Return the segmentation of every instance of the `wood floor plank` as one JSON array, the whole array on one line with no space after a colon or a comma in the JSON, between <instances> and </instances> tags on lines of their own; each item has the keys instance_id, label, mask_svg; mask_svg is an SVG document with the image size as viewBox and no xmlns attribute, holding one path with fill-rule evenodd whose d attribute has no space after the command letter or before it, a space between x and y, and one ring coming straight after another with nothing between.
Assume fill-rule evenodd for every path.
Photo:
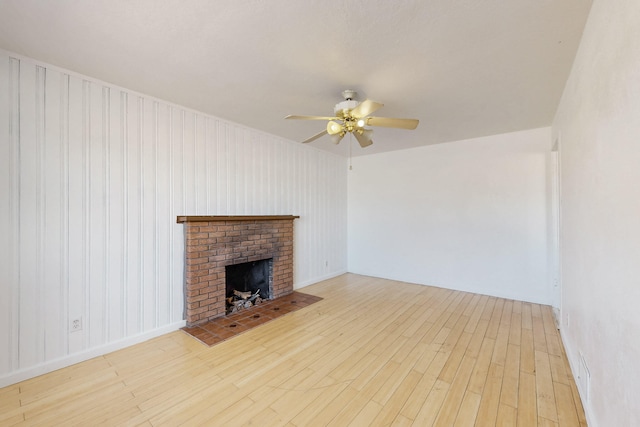
<instances>
[{"instance_id":1,"label":"wood floor plank","mask_svg":"<svg viewBox=\"0 0 640 427\"><path fill-rule=\"evenodd\" d=\"M327 388L308 405L303 408L292 418L291 422L297 426L303 426L312 425L314 420L325 419L331 420L327 416L330 410L324 408L332 408L330 406L337 396L343 396L348 386L348 382L339 382ZM333 404L334 408L340 405L340 401Z\"/></svg>"},{"instance_id":2,"label":"wood floor plank","mask_svg":"<svg viewBox=\"0 0 640 427\"><path fill-rule=\"evenodd\" d=\"M557 356L561 356L562 354L561 346L558 334L556 333L549 334L545 334L545 338L547 345L547 352L551 355Z\"/></svg>"},{"instance_id":3,"label":"wood floor plank","mask_svg":"<svg viewBox=\"0 0 640 427\"><path fill-rule=\"evenodd\" d=\"M501 319L496 337L496 344L492 356L492 363L504 366L506 357L509 335L511 324L511 317L513 302L509 300L504 303Z\"/></svg>"},{"instance_id":4,"label":"wood floor plank","mask_svg":"<svg viewBox=\"0 0 640 427\"><path fill-rule=\"evenodd\" d=\"M446 427L453 425L458 415L459 410L466 392L469 379L476 360L470 356L465 356L460 364L455 376L452 381L444 402L433 425Z\"/></svg>"},{"instance_id":5,"label":"wood floor plank","mask_svg":"<svg viewBox=\"0 0 640 427\"><path fill-rule=\"evenodd\" d=\"M474 368L468 387L469 390L477 394L482 395L489 369L494 347L495 347L495 340L486 338L483 343Z\"/></svg>"},{"instance_id":6,"label":"wood floor plank","mask_svg":"<svg viewBox=\"0 0 640 427\"><path fill-rule=\"evenodd\" d=\"M392 422L391 426L394 427L404 427L413 426L413 420L412 420L401 415L400 415Z\"/></svg>"},{"instance_id":7,"label":"wood floor plank","mask_svg":"<svg viewBox=\"0 0 640 427\"><path fill-rule=\"evenodd\" d=\"M505 302L505 299L496 299L494 307L492 312L488 329L486 334L488 338L496 339L499 326L500 326L500 322Z\"/></svg>"},{"instance_id":8,"label":"wood floor plank","mask_svg":"<svg viewBox=\"0 0 640 427\"><path fill-rule=\"evenodd\" d=\"M520 355L521 353L520 367L521 371L532 374L536 373L535 372L535 355L533 333L532 329L527 329L523 328L521 332L521 336Z\"/></svg>"},{"instance_id":9,"label":"wood floor plank","mask_svg":"<svg viewBox=\"0 0 640 427\"><path fill-rule=\"evenodd\" d=\"M350 424L354 426L370 426L374 421L377 417L380 412L383 406L373 401L369 401L361 411L357 415Z\"/></svg>"},{"instance_id":10,"label":"wood floor plank","mask_svg":"<svg viewBox=\"0 0 640 427\"><path fill-rule=\"evenodd\" d=\"M509 344L508 347L502 386L500 400L501 405L507 405L513 408L517 408L520 371L520 346Z\"/></svg>"},{"instance_id":11,"label":"wood floor plank","mask_svg":"<svg viewBox=\"0 0 640 427\"><path fill-rule=\"evenodd\" d=\"M558 382L566 385L570 385L572 379L571 375L566 372L566 367L563 360L561 356L549 355L550 366L552 374L552 378L554 382Z\"/></svg>"},{"instance_id":12,"label":"wood floor plank","mask_svg":"<svg viewBox=\"0 0 640 427\"><path fill-rule=\"evenodd\" d=\"M477 358L480 352L481 347L485 337L486 330L488 326L488 320L480 319L477 324L474 330L470 341L465 354Z\"/></svg>"},{"instance_id":13,"label":"wood floor plank","mask_svg":"<svg viewBox=\"0 0 640 427\"><path fill-rule=\"evenodd\" d=\"M500 365L491 363L486 382L477 416L479 420L482 420L482 425L492 425L496 424L501 389L504 371L504 367Z\"/></svg>"},{"instance_id":14,"label":"wood floor plank","mask_svg":"<svg viewBox=\"0 0 640 427\"><path fill-rule=\"evenodd\" d=\"M0 389L0 425L121 425L128 426L189 425L247 425L300 427L309 425L424 426L516 425L521 426L586 426L585 415L550 307L493 297L350 274L346 274L305 288L303 292L322 297L321 301L267 323L210 348L180 330L113 353Z\"/></svg>"},{"instance_id":15,"label":"wood floor plank","mask_svg":"<svg viewBox=\"0 0 640 427\"><path fill-rule=\"evenodd\" d=\"M553 386L552 376L549 361L549 357L546 352L536 351L535 354L536 376L536 389L538 409L537 409L539 416L548 420L556 422L558 421L555 396Z\"/></svg>"},{"instance_id":16,"label":"wood floor plank","mask_svg":"<svg viewBox=\"0 0 640 427\"><path fill-rule=\"evenodd\" d=\"M369 402L368 398L354 390L356 393L354 397L347 401L342 401L342 409L332 419L326 426L339 427L349 425L352 421L365 407Z\"/></svg>"},{"instance_id":17,"label":"wood floor plank","mask_svg":"<svg viewBox=\"0 0 640 427\"><path fill-rule=\"evenodd\" d=\"M418 385L423 375L414 370L410 370L400 384L394 390L393 394L384 402L378 401L384 405L379 415L372 424L378 426L387 426L392 424L394 420L398 417L402 408L413 391Z\"/></svg>"},{"instance_id":18,"label":"wood floor plank","mask_svg":"<svg viewBox=\"0 0 640 427\"><path fill-rule=\"evenodd\" d=\"M580 427L580 422L578 418L578 410L574 404L571 388L570 386L562 383L555 382L553 383L556 401L556 406L558 410L558 424L562 427Z\"/></svg>"},{"instance_id":19,"label":"wood floor plank","mask_svg":"<svg viewBox=\"0 0 640 427\"><path fill-rule=\"evenodd\" d=\"M530 303L522 303L522 310L521 315L522 329L533 330L532 311L532 304Z\"/></svg>"},{"instance_id":20,"label":"wood floor plank","mask_svg":"<svg viewBox=\"0 0 640 427\"><path fill-rule=\"evenodd\" d=\"M477 299L474 299L475 304L470 304L469 306L474 309L470 313L466 312L462 314L469 316L469 321L465 328L465 332L474 333L477 326L480 320L485 307L489 299L488 296L481 295L477 295Z\"/></svg>"},{"instance_id":21,"label":"wood floor plank","mask_svg":"<svg viewBox=\"0 0 640 427\"><path fill-rule=\"evenodd\" d=\"M573 400L574 404L577 409L578 415L579 420L581 425L587 425L586 417L576 383L572 380L570 386L572 392Z\"/></svg>"},{"instance_id":22,"label":"wood floor plank","mask_svg":"<svg viewBox=\"0 0 640 427\"><path fill-rule=\"evenodd\" d=\"M481 400L481 396L473 392L467 391L460 406L457 416L455 420L454 427L472 427L476 424L477 415Z\"/></svg>"},{"instance_id":23,"label":"wood floor plank","mask_svg":"<svg viewBox=\"0 0 640 427\"><path fill-rule=\"evenodd\" d=\"M437 381L437 375L424 374L420 373L421 377L420 380L414 389L409 395L401 409L399 415L412 420L415 419L418 413L424 405L429 394Z\"/></svg>"},{"instance_id":24,"label":"wood floor plank","mask_svg":"<svg viewBox=\"0 0 640 427\"><path fill-rule=\"evenodd\" d=\"M522 427L529 426L536 426L538 421L537 406L536 381L535 375L521 371L519 382L518 402L517 425Z\"/></svg>"},{"instance_id":25,"label":"wood floor plank","mask_svg":"<svg viewBox=\"0 0 640 427\"><path fill-rule=\"evenodd\" d=\"M548 350L545 331L542 317L541 316L540 309L538 305L532 305L532 321L534 341L534 347L536 351L548 352Z\"/></svg>"},{"instance_id":26,"label":"wood floor plank","mask_svg":"<svg viewBox=\"0 0 640 427\"><path fill-rule=\"evenodd\" d=\"M496 427L515 427L517 424L517 411L514 407L504 404L500 404L498 409L498 413L496 423Z\"/></svg>"},{"instance_id":27,"label":"wood floor plank","mask_svg":"<svg viewBox=\"0 0 640 427\"><path fill-rule=\"evenodd\" d=\"M449 357L438 378L448 383L452 383L465 354L468 344L471 339L471 334L466 332L462 332L453 348Z\"/></svg>"},{"instance_id":28,"label":"wood floor plank","mask_svg":"<svg viewBox=\"0 0 640 427\"><path fill-rule=\"evenodd\" d=\"M432 388L423 405L415 416L414 423L417 426L421 426L428 427L433 425L441 408L450 387L450 385L441 380L437 380Z\"/></svg>"},{"instance_id":29,"label":"wood floor plank","mask_svg":"<svg viewBox=\"0 0 640 427\"><path fill-rule=\"evenodd\" d=\"M509 340L509 344L520 345L521 334L522 326L522 312L521 314L522 307L522 303L518 301L514 301L511 322L512 327L510 329Z\"/></svg>"}]
</instances>

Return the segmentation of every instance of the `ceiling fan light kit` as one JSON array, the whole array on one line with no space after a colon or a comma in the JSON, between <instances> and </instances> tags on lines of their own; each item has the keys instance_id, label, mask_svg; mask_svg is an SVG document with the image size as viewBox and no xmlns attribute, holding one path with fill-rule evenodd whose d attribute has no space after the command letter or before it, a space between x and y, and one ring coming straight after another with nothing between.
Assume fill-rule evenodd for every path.
<instances>
[{"instance_id":1,"label":"ceiling fan light kit","mask_svg":"<svg viewBox=\"0 0 640 427\"><path fill-rule=\"evenodd\" d=\"M334 121L329 121L327 124L327 132L329 135L333 135L337 134L342 133L344 134L343 127L342 125Z\"/></svg>"},{"instance_id":2,"label":"ceiling fan light kit","mask_svg":"<svg viewBox=\"0 0 640 427\"><path fill-rule=\"evenodd\" d=\"M373 143L372 138L373 130L364 128L367 126L376 126L414 130L417 126L420 120L414 119L371 117L370 115L385 105L368 99L360 103L354 99L357 93L353 90L346 90L342 92L344 100L335 105L334 110L335 117L289 115L284 119L313 120L329 120L325 130L301 142L309 143L327 134L330 135L332 142L338 144L347 133L352 133L362 148L369 146Z\"/></svg>"},{"instance_id":3,"label":"ceiling fan light kit","mask_svg":"<svg viewBox=\"0 0 640 427\"><path fill-rule=\"evenodd\" d=\"M341 134L339 133L337 134L330 135L331 139L332 142L337 145L337 143L338 145L344 136L344 133Z\"/></svg>"}]
</instances>

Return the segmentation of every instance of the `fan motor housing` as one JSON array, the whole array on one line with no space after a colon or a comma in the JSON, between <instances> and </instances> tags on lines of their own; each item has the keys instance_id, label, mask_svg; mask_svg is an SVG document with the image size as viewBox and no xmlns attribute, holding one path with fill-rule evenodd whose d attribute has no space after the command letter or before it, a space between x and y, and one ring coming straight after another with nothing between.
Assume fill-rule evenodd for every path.
<instances>
[{"instance_id":1,"label":"fan motor housing","mask_svg":"<svg viewBox=\"0 0 640 427\"><path fill-rule=\"evenodd\" d=\"M343 117L345 115L343 114L345 110L351 110L356 107L359 103L358 101L352 100L345 100L335 105L334 110L334 114L339 117Z\"/></svg>"}]
</instances>

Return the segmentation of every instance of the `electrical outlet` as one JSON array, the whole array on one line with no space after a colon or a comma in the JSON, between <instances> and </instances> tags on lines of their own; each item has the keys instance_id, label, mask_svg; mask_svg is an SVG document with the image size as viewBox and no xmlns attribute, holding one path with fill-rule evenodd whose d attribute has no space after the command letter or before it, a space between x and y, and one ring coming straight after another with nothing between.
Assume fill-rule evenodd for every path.
<instances>
[{"instance_id":1,"label":"electrical outlet","mask_svg":"<svg viewBox=\"0 0 640 427\"><path fill-rule=\"evenodd\" d=\"M70 325L70 332L76 332L82 330L82 317L81 317L71 320Z\"/></svg>"}]
</instances>

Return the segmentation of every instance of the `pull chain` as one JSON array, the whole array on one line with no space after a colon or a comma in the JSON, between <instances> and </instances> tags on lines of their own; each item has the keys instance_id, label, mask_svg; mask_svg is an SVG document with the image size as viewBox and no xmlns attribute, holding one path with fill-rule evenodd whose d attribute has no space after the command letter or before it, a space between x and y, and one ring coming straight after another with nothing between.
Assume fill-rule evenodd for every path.
<instances>
[{"instance_id":1,"label":"pull chain","mask_svg":"<svg viewBox=\"0 0 640 427\"><path fill-rule=\"evenodd\" d=\"M349 148L349 170L352 170L352 146L353 136L351 132L350 131Z\"/></svg>"}]
</instances>

